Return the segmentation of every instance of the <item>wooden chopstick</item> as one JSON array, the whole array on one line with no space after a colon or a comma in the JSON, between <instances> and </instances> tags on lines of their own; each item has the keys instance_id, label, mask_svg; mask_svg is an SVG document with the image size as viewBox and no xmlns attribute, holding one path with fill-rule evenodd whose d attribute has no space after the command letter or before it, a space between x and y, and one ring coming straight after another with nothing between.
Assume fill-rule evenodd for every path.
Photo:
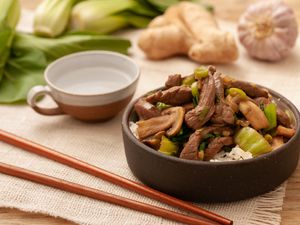
<instances>
[{"instance_id":1,"label":"wooden chopstick","mask_svg":"<svg viewBox=\"0 0 300 225\"><path fill-rule=\"evenodd\" d=\"M189 203L168 195L158 191L146 186L125 178L115 174L72 157L48 148L44 146L38 144L22 138L10 133L0 130L0 140L25 150L39 155L58 162L68 166L95 176L138 193L157 200L178 208L200 215L209 219L217 222L221 224L228 225L233 224L232 220L225 218L219 215L201 208Z\"/></svg>"},{"instance_id":2,"label":"wooden chopstick","mask_svg":"<svg viewBox=\"0 0 300 225\"><path fill-rule=\"evenodd\" d=\"M62 190L70 192L95 199L111 203L143 212L151 214L162 217L168 219L188 224L203 225L210 225L213 223L202 220L198 218L189 216L172 211L168 210L130 199L115 195L92 188L67 181L35 172L18 167L2 163L0 163L0 172L8 175L28 180L48 186L50 186Z\"/></svg>"}]
</instances>

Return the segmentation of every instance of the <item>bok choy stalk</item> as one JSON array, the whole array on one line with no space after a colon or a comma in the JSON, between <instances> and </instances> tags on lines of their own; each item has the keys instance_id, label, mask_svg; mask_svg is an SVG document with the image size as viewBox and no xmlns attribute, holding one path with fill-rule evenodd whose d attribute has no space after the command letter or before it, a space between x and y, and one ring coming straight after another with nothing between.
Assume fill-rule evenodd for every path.
<instances>
[{"instance_id":1,"label":"bok choy stalk","mask_svg":"<svg viewBox=\"0 0 300 225\"><path fill-rule=\"evenodd\" d=\"M43 38L28 34L17 33L15 36L11 51L11 57L7 62L5 68L5 75L0 83L0 103L9 103L20 102L25 101L27 93L32 86L44 84L43 72L47 65L54 60L65 55L81 51L90 50L107 50L116 51L122 53L127 53L127 51L130 46L130 42L127 40L115 37L89 34L73 34L65 35L55 39Z\"/></svg>"},{"instance_id":2,"label":"bok choy stalk","mask_svg":"<svg viewBox=\"0 0 300 225\"><path fill-rule=\"evenodd\" d=\"M18 0L0 0L0 81L1 81L5 64L10 54L10 47L12 43L15 31L15 28L19 19L20 13L20 4Z\"/></svg>"},{"instance_id":3,"label":"bok choy stalk","mask_svg":"<svg viewBox=\"0 0 300 225\"><path fill-rule=\"evenodd\" d=\"M71 16L70 24L72 30L89 31L101 33L106 34L104 33L109 33L124 27L128 25L128 23L125 17L115 14L127 9L133 6L134 2L131 0L113 0L115 1L107 0L100 0L102 1L94 0L85 1L78 4L73 8Z\"/></svg>"},{"instance_id":4,"label":"bok choy stalk","mask_svg":"<svg viewBox=\"0 0 300 225\"><path fill-rule=\"evenodd\" d=\"M41 36L50 37L55 37L61 35L67 27L71 10L74 5L81 0L44 0L38 7L35 12L34 21L34 33Z\"/></svg>"},{"instance_id":5,"label":"bok choy stalk","mask_svg":"<svg viewBox=\"0 0 300 225\"><path fill-rule=\"evenodd\" d=\"M154 16L158 15L157 13L152 11L140 4L136 1L132 0L113 0L115 1L107 0L90 0L79 3L75 6L72 11L70 21L70 29L77 31L89 31L96 32L104 34L112 32L131 25L135 27L141 28L146 27L151 20Z\"/></svg>"}]
</instances>

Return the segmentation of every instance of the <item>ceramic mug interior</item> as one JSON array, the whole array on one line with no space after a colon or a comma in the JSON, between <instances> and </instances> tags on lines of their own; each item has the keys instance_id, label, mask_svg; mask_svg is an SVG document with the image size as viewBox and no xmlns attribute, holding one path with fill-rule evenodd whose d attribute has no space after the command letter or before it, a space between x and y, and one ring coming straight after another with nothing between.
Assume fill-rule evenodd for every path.
<instances>
[{"instance_id":1,"label":"ceramic mug interior","mask_svg":"<svg viewBox=\"0 0 300 225\"><path fill-rule=\"evenodd\" d=\"M36 112L47 115L69 114L74 117L83 120L100 120L107 119L115 115L129 102L135 91L139 75L139 67L128 57L118 53L103 51L87 51L73 54L60 58L48 66L44 74L47 86L37 86L31 89L28 95L28 103ZM58 108L47 109L37 106L36 101L37 97L45 94L50 95L58 105Z\"/></svg>"}]
</instances>

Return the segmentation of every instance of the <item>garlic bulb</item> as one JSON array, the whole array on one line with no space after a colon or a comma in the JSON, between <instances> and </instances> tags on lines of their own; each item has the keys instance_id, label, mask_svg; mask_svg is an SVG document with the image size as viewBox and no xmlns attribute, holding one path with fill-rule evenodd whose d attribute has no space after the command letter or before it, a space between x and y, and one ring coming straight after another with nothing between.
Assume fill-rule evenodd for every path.
<instances>
[{"instance_id":1,"label":"garlic bulb","mask_svg":"<svg viewBox=\"0 0 300 225\"><path fill-rule=\"evenodd\" d=\"M238 28L239 37L240 41L248 51L248 52L252 57L269 61L277 61L285 58L294 45L297 38L298 26L293 12L291 8L281 1L264 1L251 5L240 18Z\"/></svg>"}]
</instances>

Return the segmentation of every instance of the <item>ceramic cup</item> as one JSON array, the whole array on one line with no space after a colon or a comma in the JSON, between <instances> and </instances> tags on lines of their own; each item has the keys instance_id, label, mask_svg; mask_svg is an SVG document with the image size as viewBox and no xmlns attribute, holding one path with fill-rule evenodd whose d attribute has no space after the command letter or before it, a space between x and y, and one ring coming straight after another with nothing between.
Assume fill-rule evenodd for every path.
<instances>
[{"instance_id":1,"label":"ceramic cup","mask_svg":"<svg viewBox=\"0 0 300 225\"><path fill-rule=\"evenodd\" d=\"M113 117L123 108L129 103L136 89L137 84L140 72L139 68L135 62L128 57L118 53L103 51L86 51L69 55L56 60L47 67L44 73L45 79L47 86L35 86L29 92L27 98L28 104L37 112L44 115L56 115L67 114L78 119L85 121L94 121L105 120ZM56 103L58 107L50 108L46 108L42 107L37 104L37 99L45 95L50 96Z\"/></svg>"}]
</instances>

